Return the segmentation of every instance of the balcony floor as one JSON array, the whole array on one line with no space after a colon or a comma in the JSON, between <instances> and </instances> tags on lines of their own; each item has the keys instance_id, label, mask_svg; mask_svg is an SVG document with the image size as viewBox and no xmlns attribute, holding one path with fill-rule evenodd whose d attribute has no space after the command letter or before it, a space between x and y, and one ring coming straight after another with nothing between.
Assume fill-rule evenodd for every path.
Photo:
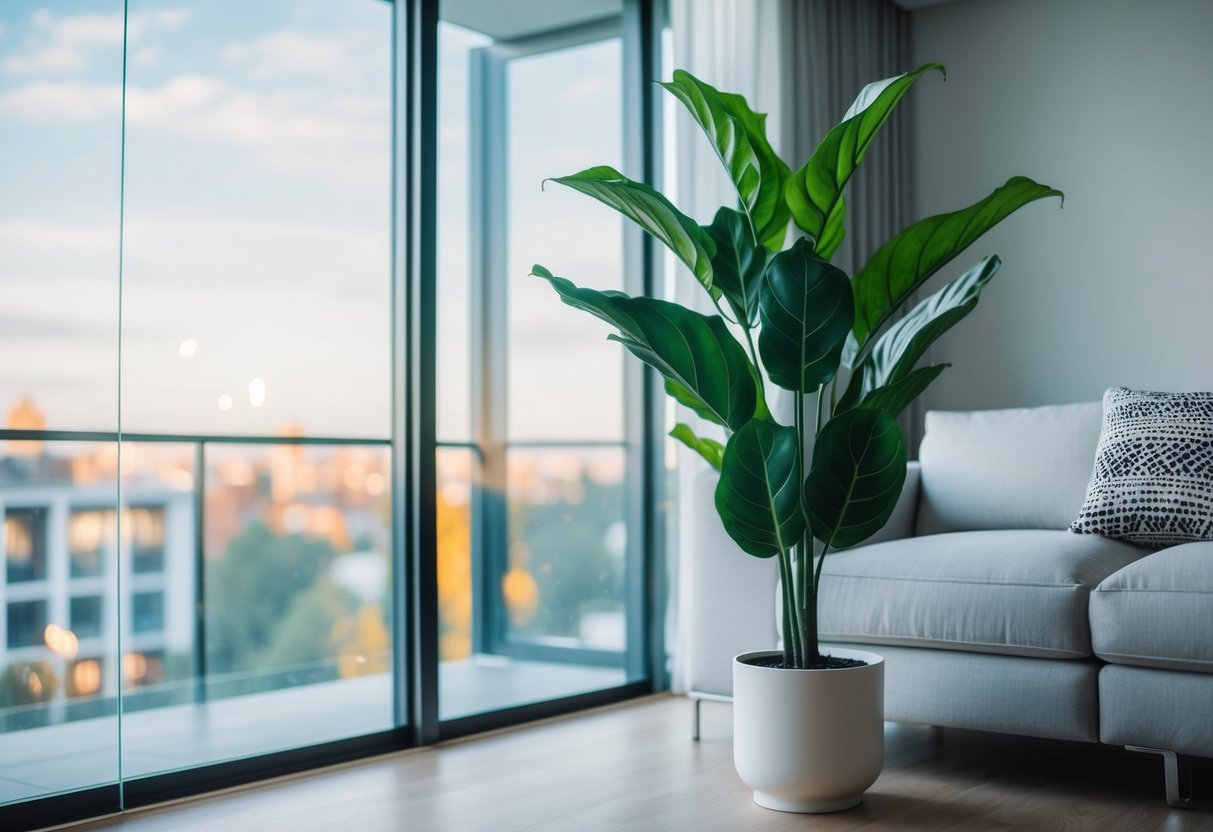
<instances>
[{"instance_id":1,"label":"balcony floor","mask_svg":"<svg viewBox=\"0 0 1213 832\"><path fill-rule=\"evenodd\" d=\"M391 728L391 678L385 674L215 700L211 702L150 709L127 714L122 722L123 777L130 778L373 733ZM115 782L118 770L118 720L110 716L12 732L0 736L0 804ZM626 681L622 670L514 660L486 656L440 665L440 706L442 718L446 719L621 685Z\"/></svg>"}]
</instances>

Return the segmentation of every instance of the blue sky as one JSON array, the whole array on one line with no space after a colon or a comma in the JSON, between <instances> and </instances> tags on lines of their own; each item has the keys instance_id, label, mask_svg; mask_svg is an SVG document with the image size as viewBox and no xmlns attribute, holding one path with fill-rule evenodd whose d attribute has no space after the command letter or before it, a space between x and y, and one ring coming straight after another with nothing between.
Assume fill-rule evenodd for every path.
<instances>
[{"instance_id":1,"label":"blue sky","mask_svg":"<svg viewBox=\"0 0 1213 832\"><path fill-rule=\"evenodd\" d=\"M298 423L315 435L387 436L390 429L390 7L378 0L131 0L129 10L122 344L122 421L126 431L271 434L285 423ZM46 412L52 428L114 430L117 422L118 237L123 17L119 0L5 0L0 6L0 409L29 393ZM605 287L619 284L619 220L601 206L538 181L600 163L620 165L619 47L617 42L517 61L510 69L511 434L518 438L617 438L621 349L603 342L606 329L556 302L549 288L526 274L536 260L581 283ZM440 177L440 432L461 439L467 422L467 50L484 44L483 37L443 25Z\"/></svg>"}]
</instances>

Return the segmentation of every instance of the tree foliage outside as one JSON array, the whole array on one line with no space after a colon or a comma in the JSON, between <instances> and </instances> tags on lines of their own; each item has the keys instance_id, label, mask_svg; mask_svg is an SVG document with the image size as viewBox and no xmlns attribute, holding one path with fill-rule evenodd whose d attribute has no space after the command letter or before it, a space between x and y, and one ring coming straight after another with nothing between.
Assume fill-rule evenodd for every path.
<instances>
[{"instance_id":1,"label":"tree foliage outside","mask_svg":"<svg viewBox=\"0 0 1213 832\"><path fill-rule=\"evenodd\" d=\"M337 554L324 538L297 533L282 535L257 522L231 541L221 558L209 565L206 581L207 613L207 671L210 676L233 675L237 678L225 682L221 693L233 694L386 671L390 666L390 634L380 603L364 602L329 576L329 569Z\"/></svg>"},{"instance_id":2,"label":"tree foliage outside","mask_svg":"<svg viewBox=\"0 0 1213 832\"><path fill-rule=\"evenodd\" d=\"M620 482L598 482L582 474L577 486L551 503L537 503L515 498L510 505L511 543L510 568L525 570L533 578L537 596L528 616L515 614L521 599L506 597L507 608L511 613L511 630L517 635L579 637L582 618L586 612L622 610L625 571L623 557L609 550L608 539L611 529L625 517L625 486Z\"/></svg>"}]
</instances>

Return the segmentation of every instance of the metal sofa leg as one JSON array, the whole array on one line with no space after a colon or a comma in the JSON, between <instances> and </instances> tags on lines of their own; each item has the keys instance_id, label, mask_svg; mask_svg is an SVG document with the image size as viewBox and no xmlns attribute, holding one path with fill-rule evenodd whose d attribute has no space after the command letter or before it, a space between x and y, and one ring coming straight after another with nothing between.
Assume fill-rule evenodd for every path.
<instances>
[{"instance_id":1,"label":"metal sofa leg","mask_svg":"<svg viewBox=\"0 0 1213 832\"><path fill-rule=\"evenodd\" d=\"M687 695L692 703L692 737L693 741L699 741L701 736L701 706L703 701L707 700L732 703L732 696L709 693L692 690Z\"/></svg>"},{"instance_id":2,"label":"metal sofa leg","mask_svg":"<svg viewBox=\"0 0 1213 832\"><path fill-rule=\"evenodd\" d=\"M1168 805L1175 808L1189 808L1191 800L1191 772L1186 760L1180 758L1175 751L1130 745L1125 747L1127 750L1162 755L1164 765L1166 800Z\"/></svg>"}]
</instances>

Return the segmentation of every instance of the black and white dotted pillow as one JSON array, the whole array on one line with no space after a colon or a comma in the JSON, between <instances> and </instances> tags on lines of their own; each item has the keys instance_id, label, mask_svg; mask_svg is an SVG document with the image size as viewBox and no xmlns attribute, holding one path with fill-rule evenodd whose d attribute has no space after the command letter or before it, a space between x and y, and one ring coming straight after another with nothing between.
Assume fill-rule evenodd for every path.
<instances>
[{"instance_id":1,"label":"black and white dotted pillow","mask_svg":"<svg viewBox=\"0 0 1213 832\"><path fill-rule=\"evenodd\" d=\"M1134 391L1124 388L1111 388L1104 394L1102 430L1086 499L1077 519L1071 525L1071 531L1097 534L1138 544L1160 547L1202 540L1213 540L1213 393L1204 392L1177 394Z\"/></svg>"}]
</instances>

